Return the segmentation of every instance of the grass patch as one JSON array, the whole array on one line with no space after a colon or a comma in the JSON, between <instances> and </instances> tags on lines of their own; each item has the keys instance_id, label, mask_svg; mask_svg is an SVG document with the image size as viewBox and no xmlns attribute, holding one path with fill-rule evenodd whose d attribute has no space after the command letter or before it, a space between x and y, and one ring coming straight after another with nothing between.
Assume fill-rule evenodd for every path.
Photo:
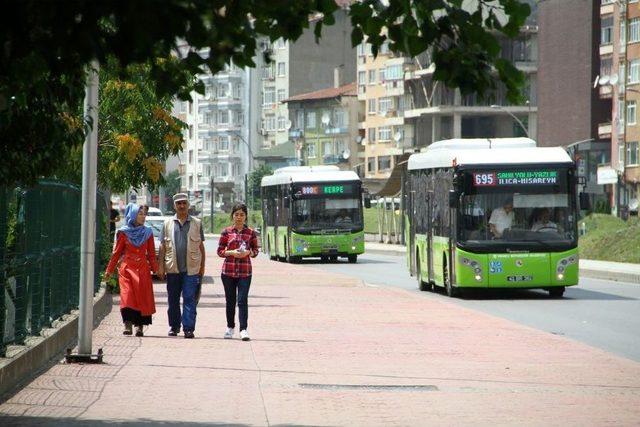
<instances>
[{"instance_id":1,"label":"grass patch","mask_svg":"<svg viewBox=\"0 0 640 427\"><path fill-rule=\"evenodd\" d=\"M211 225L210 216L204 216L202 220L204 232L207 233L212 233L216 234L220 233L222 229L232 224L230 213L219 212L221 213L215 213L214 218L214 226L212 232ZM249 227L254 228L261 227L262 221L261 212L257 211L249 211L248 222Z\"/></svg>"},{"instance_id":2,"label":"grass patch","mask_svg":"<svg viewBox=\"0 0 640 427\"><path fill-rule=\"evenodd\" d=\"M579 221L579 230L583 222L586 228L586 234L579 237L579 243L580 257L586 259L632 263L640 263L640 222L637 217L632 217L626 222L614 216L603 214L592 214Z\"/></svg>"}]
</instances>

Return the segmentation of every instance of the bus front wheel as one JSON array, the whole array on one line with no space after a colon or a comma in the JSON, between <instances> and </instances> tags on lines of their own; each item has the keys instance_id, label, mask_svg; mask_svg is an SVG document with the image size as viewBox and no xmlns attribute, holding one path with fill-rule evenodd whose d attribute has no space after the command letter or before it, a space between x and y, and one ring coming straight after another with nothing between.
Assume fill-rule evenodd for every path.
<instances>
[{"instance_id":1,"label":"bus front wheel","mask_svg":"<svg viewBox=\"0 0 640 427\"><path fill-rule=\"evenodd\" d=\"M420 265L420 258L418 255L416 258L416 275L420 291L429 291L433 288L432 287L431 283L425 282L423 281L422 277L422 273Z\"/></svg>"},{"instance_id":2,"label":"bus front wheel","mask_svg":"<svg viewBox=\"0 0 640 427\"><path fill-rule=\"evenodd\" d=\"M357 254L353 255L348 255L348 262L351 263L356 263L357 261Z\"/></svg>"},{"instance_id":3,"label":"bus front wheel","mask_svg":"<svg viewBox=\"0 0 640 427\"><path fill-rule=\"evenodd\" d=\"M449 276L446 257L444 257L443 268L443 279L444 285L446 292L449 297L455 297L459 295L459 290L455 287L453 285Z\"/></svg>"},{"instance_id":4,"label":"bus front wheel","mask_svg":"<svg viewBox=\"0 0 640 427\"><path fill-rule=\"evenodd\" d=\"M550 297L559 298L563 297L563 295L565 291L565 287L563 286L559 287L556 287L548 289L548 290Z\"/></svg>"}]
</instances>

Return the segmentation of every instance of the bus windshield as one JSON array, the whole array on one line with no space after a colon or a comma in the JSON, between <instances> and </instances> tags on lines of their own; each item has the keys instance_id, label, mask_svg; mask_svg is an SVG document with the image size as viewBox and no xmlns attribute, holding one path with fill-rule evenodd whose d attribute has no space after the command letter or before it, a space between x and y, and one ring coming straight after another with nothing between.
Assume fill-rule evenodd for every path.
<instances>
[{"instance_id":1,"label":"bus windshield","mask_svg":"<svg viewBox=\"0 0 640 427\"><path fill-rule=\"evenodd\" d=\"M359 231L363 229L362 218L362 210L361 203L359 198L342 198L325 197L319 198L299 198L293 200L292 226L296 231L303 232L341 231L339 230Z\"/></svg>"},{"instance_id":2,"label":"bus windshield","mask_svg":"<svg viewBox=\"0 0 640 427\"><path fill-rule=\"evenodd\" d=\"M543 250L567 248L576 245L576 218L574 212L573 194L569 190L565 179L560 179L553 183L562 185L549 185L544 181L531 181L522 181L512 180L502 187L494 185L474 185L473 180L477 180L479 174L473 173L465 186L460 202L458 213L457 232L459 245L478 248L483 247L494 248L502 246L508 246L516 250ZM556 175L564 175L559 170Z\"/></svg>"}]
</instances>

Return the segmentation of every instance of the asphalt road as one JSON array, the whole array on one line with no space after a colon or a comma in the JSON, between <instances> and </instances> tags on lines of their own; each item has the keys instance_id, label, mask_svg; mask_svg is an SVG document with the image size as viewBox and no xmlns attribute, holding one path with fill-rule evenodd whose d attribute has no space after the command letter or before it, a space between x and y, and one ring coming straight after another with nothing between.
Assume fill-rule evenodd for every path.
<instances>
[{"instance_id":1,"label":"asphalt road","mask_svg":"<svg viewBox=\"0 0 640 427\"><path fill-rule=\"evenodd\" d=\"M418 290L415 278L409 276L404 256L365 254L359 257L357 264L350 264L345 260L340 260L336 263L323 264L318 260L306 260L301 264L314 268L321 267L325 270L345 274L359 278L369 285L399 287L415 293L416 298L430 298L443 299L459 305L520 323L534 328L570 338L621 356L640 362L640 285L595 279L581 278L579 286L567 288L563 299L551 299L545 290L506 290L476 291L462 299L448 297L442 292L422 292ZM211 240L207 242L207 249L211 251L216 243Z\"/></svg>"}]
</instances>

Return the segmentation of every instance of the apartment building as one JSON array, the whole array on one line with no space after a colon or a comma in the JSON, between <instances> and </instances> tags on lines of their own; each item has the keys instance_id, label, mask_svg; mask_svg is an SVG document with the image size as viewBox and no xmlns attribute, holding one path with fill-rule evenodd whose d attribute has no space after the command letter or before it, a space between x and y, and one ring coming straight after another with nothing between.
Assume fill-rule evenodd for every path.
<instances>
[{"instance_id":1,"label":"apartment building","mask_svg":"<svg viewBox=\"0 0 640 427\"><path fill-rule=\"evenodd\" d=\"M361 108L364 112L364 119L361 126L365 134L364 144L365 168L365 177L370 187L375 189L377 181L385 181L390 175L392 170L405 152L409 152L415 144L413 126L406 126L404 114L405 110L410 104L410 95L405 92L404 76L407 66L411 64L412 60L406 57L394 55L388 48L387 43L382 46L378 55L374 58L369 44L363 43L357 47L357 65L358 69L357 84L358 99L362 104Z\"/></svg>"},{"instance_id":2,"label":"apartment building","mask_svg":"<svg viewBox=\"0 0 640 427\"><path fill-rule=\"evenodd\" d=\"M598 180L600 184L610 187L612 213L621 216L626 216L629 211L638 213L638 192L640 188L640 125L637 118L637 110L640 96L640 5L637 0L602 0L599 7L600 27L600 36L599 51L601 67L598 82L600 96L610 102L611 115L609 121L599 124L599 135L611 137L610 163L601 165L598 172Z\"/></svg>"},{"instance_id":3,"label":"apartment building","mask_svg":"<svg viewBox=\"0 0 640 427\"><path fill-rule=\"evenodd\" d=\"M363 116L357 96L355 82L340 86L337 76L333 87L294 96L283 101L288 104L289 116L286 126L289 130L289 138L295 145L297 163L303 165L337 165L342 169L358 171L362 175L364 166L363 157L364 151L361 144L362 138L359 131L359 123Z\"/></svg>"},{"instance_id":4,"label":"apartment building","mask_svg":"<svg viewBox=\"0 0 640 427\"><path fill-rule=\"evenodd\" d=\"M290 117L289 104L282 101L288 98L301 94L332 87L334 82L334 69L340 69L341 82L355 82L356 67L355 62L355 49L351 47L351 23L346 8L336 12L334 25L325 28L320 41L316 43L312 27L304 32L296 42L288 42L280 39L271 44L268 40L261 40L259 44L262 51L270 56L272 62L263 64L260 68L261 107L260 118L260 149L256 155L257 159L274 167L299 164L294 141L290 138L287 126Z\"/></svg>"},{"instance_id":5,"label":"apartment building","mask_svg":"<svg viewBox=\"0 0 640 427\"><path fill-rule=\"evenodd\" d=\"M189 125L185 137L185 145L179 168L181 179L181 188L190 194L191 203L197 212L207 215L211 212L212 204L215 210L227 208L236 200L244 200L245 188L245 178L252 168L252 155L256 150L257 132L253 136L250 130L258 125L251 126L251 122L257 122L257 114L251 106L252 96L255 97L255 87L257 80L254 70L240 68L231 64L217 74L207 74L199 76L205 86L205 95L192 93L193 102L177 102L175 109L180 117Z\"/></svg>"}]
</instances>

